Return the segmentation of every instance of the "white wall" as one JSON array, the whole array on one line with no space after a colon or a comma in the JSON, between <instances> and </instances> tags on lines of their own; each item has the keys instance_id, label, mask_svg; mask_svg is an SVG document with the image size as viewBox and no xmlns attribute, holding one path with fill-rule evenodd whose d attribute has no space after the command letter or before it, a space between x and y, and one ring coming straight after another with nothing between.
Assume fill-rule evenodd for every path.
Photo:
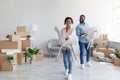
<instances>
[{"instance_id":1,"label":"white wall","mask_svg":"<svg viewBox=\"0 0 120 80\"><path fill-rule=\"evenodd\" d=\"M16 26L19 25L25 25L28 27L32 24L38 24L39 26L39 31L36 36L38 36L37 40L39 47L45 50L46 50L46 43L49 39L56 38L57 38L57 36L54 30L54 26L59 26L57 27L61 28L63 27L64 19L67 16L71 16L74 20L74 27L79 23L78 21L80 14L85 14L87 19L86 22L87 22L92 26L99 26L103 28L105 33L106 31L108 29L105 29L113 26L113 9L112 11L113 4L113 0L0 0L0 37L4 38L6 34L11 34L16 31ZM108 32L110 32L109 30Z\"/></svg>"}]
</instances>

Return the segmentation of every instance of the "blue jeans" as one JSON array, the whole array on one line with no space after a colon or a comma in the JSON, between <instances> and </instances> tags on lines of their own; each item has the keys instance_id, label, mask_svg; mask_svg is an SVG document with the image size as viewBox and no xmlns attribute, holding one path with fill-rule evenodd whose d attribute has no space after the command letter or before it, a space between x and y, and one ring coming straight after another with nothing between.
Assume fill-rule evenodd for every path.
<instances>
[{"instance_id":1,"label":"blue jeans","mask_svg":"<svg viewBox=\"0 0 120 80\"><path fill-rule=\"evenodd\" d=\"M86 42L88 43L83 43L79 41L80 54L80 63L83 64L84 64L84 47L86 50L86 54L87 52L86 57L86 61L89 62L90 60L90 46L89 48L88 45L90 43ZM86 48L88 47L88 49Z\"/></svg>"},{"instance_id":2,"label":"blue jeans","mask_svg":"<svg viewBox=\"0 0 120 80\"><path fill-rule=\"evenodd\" d=\"M63 61L65 69L67 70L68 68L68 71L69 75L72 71L72 59L70 50L62 50L63 57Z\"/></svg>"}]
</instances>

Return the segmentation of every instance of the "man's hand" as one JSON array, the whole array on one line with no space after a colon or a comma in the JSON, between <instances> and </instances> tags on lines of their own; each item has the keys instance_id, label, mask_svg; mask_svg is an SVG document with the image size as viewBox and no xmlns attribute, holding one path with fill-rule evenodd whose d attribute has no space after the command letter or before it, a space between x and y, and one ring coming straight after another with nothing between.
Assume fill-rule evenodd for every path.
<instances>
[{"instance_id":1,"label":"man's hand","mask_svg":"<svg viewBox=\"0 0 120 80\"><path fill-rule=\"evenodd\" d=\"M64 39L67 40L70 38L68 37L66 38Z\"/></svg>"}]
</instances>

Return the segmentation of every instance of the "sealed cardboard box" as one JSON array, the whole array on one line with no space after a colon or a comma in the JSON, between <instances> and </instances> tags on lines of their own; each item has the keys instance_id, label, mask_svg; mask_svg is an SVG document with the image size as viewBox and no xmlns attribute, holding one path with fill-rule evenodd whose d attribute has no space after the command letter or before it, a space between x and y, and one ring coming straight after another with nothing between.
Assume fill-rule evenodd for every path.
<instances>
[{"instance_id":1,"label":"sealed cardboard box","mask_svg":"<svg viewBox=\"0 0 120 80\"><path fill-rule=\"evenodd\" d=\"M114 61L114 65L119 66L120 66L120 58L115 58Z\"/></svg>"},{"instance_id":2,"label":"sealed cardboard box","mask_svg":"<svg viewBox=\"0 0 120 80\"><path fill-rule=\"evenodd\" d=\"M9 42L10 41L19 41L20 39L20 35L8 35Z\"/></svg>"},{"instance_id":3,"label":"sealed cardboard box","mask_svg":"<svg viewBox=\"0 0 120 80\"><path fill-rule=\"evenodd\" d=\"M3 64L2 62L1 69L3 71L13 71L14 70L16 65L14 63L12 64L13 63L4 62Z\"/></svg>"},{"instance_id":4,"label":"sealed cardboard box","mask_svg":"<svg viewBox=\"0 0 120 80\"><path fill-rule=\"evenodd\" d=\"M3 62L9 62L7 59L8 54L7 56L6 53L0 53L0 60L1 64ZM17 54L12 54L14 58L13 62L16 64L17 64Z\"/></svg>"},{"instance_id":5,"label":"sealed cardboard box","mask_svg":"<svg viewBox=\"0 0 120 80\"><path fill-rule=\"evenodd\" d=\"M93 57L93 51L96 49L92 47L91 47L91 57Z\"/></svg>"},{"instance_id":6,"label":"sealed cardboard box","mask_svg":"<svg viewBox=\"0 0 120 80\"><path fill-rule=\"evenodd\" d=\"M26 26L17 26L17 32L26 32Z\"/></svg>"},{"instance_id":7,"label":"sealed cardboard box","mask_svg":"<svg viewBox=\"0 0 120 80\"><path fill-rule=\"evenodd\" d=\"M0 41L0 53L2 49L21 49L21 41L15 41L3 40L4 41Z\"/></svg>"},{"instance_id":8,"label":"sealed cardboard box","mask_svg":"<svg viewBox=\"0 0 120 80\"><path fill-rule=\"evenodd\" d=\"M108 40L108 35L106 34L102 34L101 36L100 34L100 39L103 40Z\"/></svg>"},{"instance_id":9,"label":"sealed cardboard box","mask_svg":"<svg viewBox=\"0 0 120 80\"><path fill-rule=\"evenodd\" d=\"M32 44L31 40L22 40L22 50L25 51L27 47L31 47L32 45Z\"/></svg>"},{"instance_id":10,"label":"sealed cardboard box","mask_svg":"<svg viewBox=\"0 0 120 80\"><path fill-rule=\"evenodd\" d=\"M0 53L0 70L2 70L2 71L12 71L14 66L16 66L17 63L17 54L13 54L14 57L13 64L9 63L9 61L7 60L7 57L8 55L5 54L5 53ZM14 64L14 65L13 64ZM13 66L12 66L13 65Z\"/></svg>"},{"instance_id":11,"label":"sealed cardboard box","mask_svg":"<svg viewBox=\"0 0 120 80\"><path fill-rule=\"evenodd\" d=\"M40 61L44 59L44 55L43 51L40 50L38 54L36 56L36 61Z\"/></svg>"},{"instance_id":12,"label":"sealed cardboard box","mask_svg":"<svg viewBox=\"0 0 120 80\"><path fill-rule=\"evenodd\" d=\"M98 43L98 47L96 48L100 48L104 47L102 43L102 40L99 38L98 38L93 41L97 43Z\"/></svg>"},{"instance_id":13,"label":"sealed cardboard box","mask_svg":"<svg viewBox=\"0 0 120 80\"><path fill-rule=\"evenodd\" d=\"M28 34L29 36L29 33L27 32L16 32L13 34L20 35L21 38L26 38Z\"/></svg>"},{"instance_id":14,"label":"sealed cardboard box","mask_svg":"<svg viewBox=\"0 0 120 80\"><path fill-rule=\"evenodd\" d=\"M24 63L25 63L25 59L24 55L25 51L21 51L23 52L17 54L17 64L20 65Z\"/></svg>"},{"instance_id":15,"label":"sealed cardboard box","mask_svg":"<svg viewBox=\"0 0 120 80\"><path fill-rule=\"evenodd\" d=\"M25 64L26 63L30 64L30 58L27 57L25 60ZM33 59L32 62L36 62L36 55L34 55L32 59Z\"/></svg>"},{"instance_id":16,"label":"sealed cardboard box","mask_svg":"<svg viewBox=\"0 0 120 80\"><path fill-rule=\"evenodd\" d=\"M7 59L7 55L2 53L0 53L0 63L8 61Z\"/></svg>"},{"instance_id":17,"label":"sealed cardboard box","mask_svg":"<svg viewBox=\"0 0 120 80\"><path fill-rule=\"evenodd\" d=\"M99 48L98 47L97 52L102 52L106 55L104 56L108 58L111 57L109 55L113 53L113 50L107 49L103 49Z\"/></svg>"}]
</instances>

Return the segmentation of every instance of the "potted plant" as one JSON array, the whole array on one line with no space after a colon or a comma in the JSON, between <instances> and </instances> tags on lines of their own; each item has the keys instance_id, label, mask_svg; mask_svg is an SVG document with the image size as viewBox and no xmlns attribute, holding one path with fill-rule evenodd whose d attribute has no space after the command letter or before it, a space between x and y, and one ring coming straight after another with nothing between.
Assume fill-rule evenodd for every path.
<instances>
[{"instance_id":1,"label":"potted plant","mask_svg":"<svg viewBox=\"0 0 120 80\"><path fill-rule=\"evenodd\" d=\"M93 45L94 47L95 49L98 45L97 41L96 43L95 41Z\"/></svg>"},{"instance_id":2,"label":"potted plant","mask_svg":"<svg viewBox=\"0 0 120 80\"><path fill-rule=\"evenodd\" d=\"M30 40L31 36L32 35L27 35L27 40Z\"/></svg>"},{"instance_id":3,"label":"potted plant","mask_svg":"<svg viewBox=\"0 0 120 80\"><path fill-rule=\"evenodd\" d=\"M14 58L14 56L13 55L9 55L8 54L7 59L11 64L13 62Z\"/></svg>"},{"instance_id":4,"label":"potted plant","mask_svg":"<svg viewBox=\"0 0 120 80\"><path fill-rule=\"evenodd\" d=\"M120 57L120 50L118 50L115 54L119 59Z\"/></svg>"},{"instance_id":5,"label":"potted plant","mask_svg":"<svg viewBox=\"0 0 120 80\"><path fill-rule=\"evenodd\" d=\"M108 49L110 47L111 43L109 40L106 44L106 49Z\"/></svg>"},{"instance_id":6,"label":"potted plant","mask_svg":"<svg viewBox=\"0 0 120 80\"><path fill-rule=\"evenodd\" d=\"M38 54L39 53L39 49L35 48L28 48L24 54L25 58L25 62L26 62L26 59L29 58L30 58L30 64L32 64L33 56Z\"/></svg>"}]
</instances>

